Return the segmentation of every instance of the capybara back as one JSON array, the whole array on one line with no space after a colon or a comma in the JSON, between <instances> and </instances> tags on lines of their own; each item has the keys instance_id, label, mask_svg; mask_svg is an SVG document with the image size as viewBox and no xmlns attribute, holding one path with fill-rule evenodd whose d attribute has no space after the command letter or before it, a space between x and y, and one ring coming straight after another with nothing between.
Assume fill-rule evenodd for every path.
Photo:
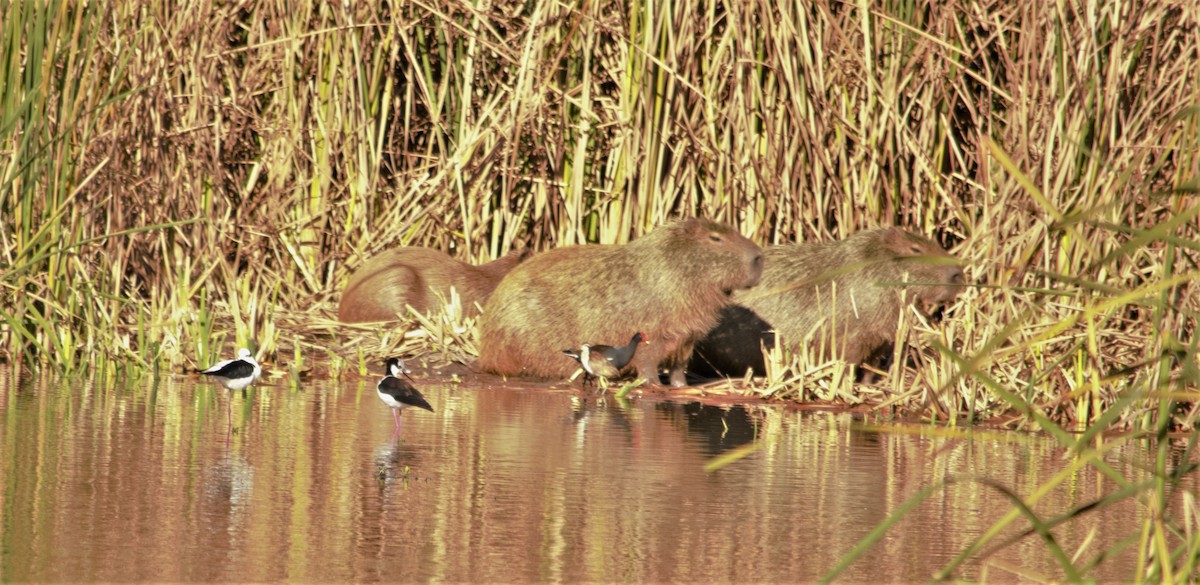
<instances>
[{"instance_id":1,"label":"capybara back","mask_svg":"<svg viewBox=\"0 0 1200 585\"><path fill-rule=\"evenodd\" d=\"M477 304L482 305L503 277L514 267L530 255L527 250L515 251L489 263L476 266L454 259L439 251L421 247L406 247L386 251L372 258L350 277L339 306L339 320L347 323L395 319L409 305L422 312L441 310L443 299L449 301L452 286L461 298L464 315L478 315Z\"/></svg>"},{"instance_id":2,"label":"capybara back","mask_svg":"<svg viewBox=\"0 0 1200 585\"><path fill-rule=\"evenodd\" d=\"M589 245L558 248L538 255L509 272L489 299L481 319L480 367L497 374L563 378L573 371L575 363L564 359L559 348L593 344L623 344L635 331L643 331L651 342L640 347L633 360L639 375L656 384L660 367L669 368L672 385L684 385L683 371L695 341L715 324L717 312L730 301L732 291L756 285L762 273L762 254L757 245L724 224L695 218L667 224L625 245Z\"/></svg>"}]
</instances>

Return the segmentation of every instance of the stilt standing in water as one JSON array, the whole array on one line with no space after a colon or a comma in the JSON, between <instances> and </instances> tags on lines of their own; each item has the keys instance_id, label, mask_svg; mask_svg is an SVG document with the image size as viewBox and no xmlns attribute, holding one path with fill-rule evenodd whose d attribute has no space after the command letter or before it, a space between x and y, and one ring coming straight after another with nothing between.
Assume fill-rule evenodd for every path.
<instances>
[{"instance_id":1,"label":"stilt standing in water","mask_svg":"<svg viewBox=\"0 0 1200 585\"><path fill-rule=\"evenodd\" d=\"M395 427L394 433L399 434L401 425L400 416L403 409L412 406L418 407L433 412L432 408L421 394L412 384L402 360L393 357L386 360L387 375L378 382L377 387L378 396L386 405L392 409ZM401 379L401 374L409 380Z\"/></svg>"},{"instance_id":2,"label":"stilt standing in water","mask_svg":"<svg viewBox=\"0 0 1200 585\"><path fill-rule=\"evenodd\" d=\"M227 389L232 391L243 390L255 382L261 375L261 367L253 357L249 349L240 348L236 359L222 361L199 373L211 377ZM229 423L227 428L231 430L232 412L231 407L232 399L231 395L227 410Z\"/></svg>"},{"instance_id":3,"label":"stilt standing in water","mask_svg":"<svg viewBox=\"0 0 1200 585\"><path fill-rule=\"evenodd\" d=\"M645 340L645 336L639 332L634 334L629 343L623 346L593 345L583 344L579 350L567 349L561 352L580 362L585 372L583 383L585 387L589 380L594 380L600 377L611 378L618 376L620 371L628 365L633 357L639 344Z\"/></svg>"}]
</instances>

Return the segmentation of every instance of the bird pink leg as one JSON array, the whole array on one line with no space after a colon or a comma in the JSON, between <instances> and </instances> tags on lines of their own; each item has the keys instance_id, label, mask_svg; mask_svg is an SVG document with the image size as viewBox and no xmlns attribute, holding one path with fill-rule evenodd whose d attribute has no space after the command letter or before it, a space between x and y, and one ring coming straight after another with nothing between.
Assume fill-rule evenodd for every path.
<instances>
[{"instance_id":1,"label":"bird pink leg","mask_svg":"<svg viewBox=\"0 0 1200 585\"><path fill-rule=\"evenodd\" d=\"M400 419L400 414L399 409L392 409L393 411L394 423L395 421L394 433L399 435L401 426Z\"/></svg>"},{"instance_id":2,"label":"bird pink leg","mask_svg":"<svg viewBox=\"0 0 1200 585\"><path fill-rule=\"evenodd\" d=\"M229 397L227 408L227 423L226 444L227 449L230 443L232 426L232 394Z\"/></svg>"}]
</instances>

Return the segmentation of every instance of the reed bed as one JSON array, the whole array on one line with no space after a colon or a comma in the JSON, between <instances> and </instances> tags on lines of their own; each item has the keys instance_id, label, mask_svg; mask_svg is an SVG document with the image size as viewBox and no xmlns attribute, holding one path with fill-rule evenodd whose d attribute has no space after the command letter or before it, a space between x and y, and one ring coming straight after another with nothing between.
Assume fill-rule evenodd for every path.
<instances>
[{"instance_id":1,"label":"reed bed","mask_svg":"<svg viewBox=\"0 0 1200 585\"><path fill-rule=\"evenodd\" d=\"M342 348L420 349L420 335L338 327L330 318L345 278L364 258L395 245L431 246L472 261L490 260L521 244L542 249L585 242L625 242L676 216L698 214L729 222L762 244L842 237L864 228L895 224L936 237L964 260L972 287L939 325L909 319L910 343L897 356L920 367L897 368L883 389L857 386L833 364L787 358L753 390L777 397L883 401L890 407L948 421L1010 415L1018 426L1045 420L1080 430L1101 419L1118 428L1191 428L1196 420L1197 129L1196 12L1184 3L1134 3L1109 6L868 2L529 5L499 2L479 7L418 1L381 7L293 6L278 2L178 8L163 3L5 4L2 142L0 360L70 373L109 363L139 371L206 363L236 344L256 343L267 358L343 356ZM458 324L454 358L471 358L470 333Z\"/></svg>"},{"instance_id":2,"label":"reed bed","mask_svg":"<svg viewBox=\"0 0 1200 585\"><path fill-rule=\"evenodd\" d=\"M134 375L208 364L237 344L255 344L268 363L297 375L318 361L333 372L365 371L386 353L428 350L465 362L475 353L473 324L453 315L421 317L402 327L343 327L333 320L339 293L349 273L371 255L396 245L430 246L478 263L521 245L541 249L591 242L626 242L676 216L704 215L733 225L761 244L838 238L879 225L899 225L933 236L963 259L971 286L940 324L906 318L899 364L880 386L855 385L842 364L808 356L773 355L771 376L741 386L774 398L858 402L951 424L988 419L1047 432L1083 450L1104 431L1120 429L1159 436L1197 423L1197 342L1200 158L1200 12L1189 2L1057 3L866 1L621 3L413 2L297 5L272 0L217 4L0 2L0 359L30 370L48 369L70 375L98 370ZM1148 579L1195 577L1195 532L1148 525ZM1169 547L1183 533L1184 550Z\"/></svg>"}]
</instances>

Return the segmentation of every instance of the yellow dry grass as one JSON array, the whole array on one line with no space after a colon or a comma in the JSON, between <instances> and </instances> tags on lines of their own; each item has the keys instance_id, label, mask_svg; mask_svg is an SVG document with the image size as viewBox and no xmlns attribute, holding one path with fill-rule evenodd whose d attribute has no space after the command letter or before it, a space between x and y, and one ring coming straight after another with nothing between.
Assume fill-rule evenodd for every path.
<instances>
[{"instance_id":1,"label":"yellow dry grass","mask_svg":"<svg viewBox=\"0 0 1200 585\"><path fill-rule=\"evenodd\" d=\"M179 6L145 0L131 3L4 3L0 87L0 360L70 372L110 363L140 371L206 363L252 341L270 362L332 359L337 369L424 347L469 360L473 334L459 323L422 337L405 328L343 328L333 324L335 302L349 272L375 252L398 245L431 246L475 262L495 258L520 243L539 249L589 242L625 242L677 215L705 215L734 225L761 244L842 237L862 229L895 223L935 237L965 260L971 287L940 326L910 321L923 366L893 373L886 392L846 387L848 377L829 366L784 364L758 390L796 399L857 396L942 421L1015 413L1025 424L1044 419L1080 429L1100 420L1115 428L1192 427L1196 416L1197 136L1200 38L1195 7L1180 1L1089 4L984 2L616 3L331 3L303 6L277 1Z\"/></svg>"}]
</instances>

